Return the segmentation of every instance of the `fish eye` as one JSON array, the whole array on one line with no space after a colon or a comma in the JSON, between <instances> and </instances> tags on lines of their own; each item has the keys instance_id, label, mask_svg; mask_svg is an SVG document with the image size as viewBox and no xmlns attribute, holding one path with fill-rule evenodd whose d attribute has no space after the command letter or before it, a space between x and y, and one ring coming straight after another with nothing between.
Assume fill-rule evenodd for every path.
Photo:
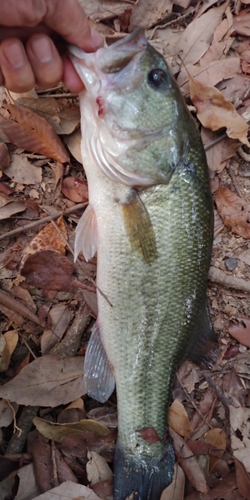
<instances>
[{"instance_id":1,"label":"fish eye","mask_svg":"<svg viewBox=\"0 0 250 500\"><path fill-rule=\"evenodd\" d=\"M168 76L166 72L163 69L159 68L155 68L148 73L147 80L148 84L156 89L160 89L164 87L165 87L168 82Z\"/></svg>"}]
</instances>

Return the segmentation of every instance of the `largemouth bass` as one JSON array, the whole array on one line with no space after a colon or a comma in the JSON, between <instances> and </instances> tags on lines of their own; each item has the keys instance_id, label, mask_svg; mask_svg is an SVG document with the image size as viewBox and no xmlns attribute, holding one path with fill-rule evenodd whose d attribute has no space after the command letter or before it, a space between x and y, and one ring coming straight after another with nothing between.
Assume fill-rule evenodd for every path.
<instances>
[{"instance_id":1,"label":"largemouth bass","mask_svg":"<svg viewBox=\"0 0 250 500\"><path fill-rule=\"evenodd\" d=\"M78 224L76 238L76 256L81 250L87 260L97 253L98 318L89 343L85 360L85 383L88 394L101 402L106 401L116 386L118 406L118 438L114 466L114 500L124 500L133 492L136 500L158 500L164 488L172 482L175 459L172 445L166 433L167 410L175 371L181 360L192 352L197 354L197 346L210 335L210 325L206 311L206 285L211 253L213 226L213 212L205 154L194 122L187 109L179 89L162 56L149 44L141 31L137 29L132 35L92 54L86 54L74 47L70 48L73 63L87 90L80 95L83 164L87 175L89 191L89 205Z\"/></svg>"}]
</instances>

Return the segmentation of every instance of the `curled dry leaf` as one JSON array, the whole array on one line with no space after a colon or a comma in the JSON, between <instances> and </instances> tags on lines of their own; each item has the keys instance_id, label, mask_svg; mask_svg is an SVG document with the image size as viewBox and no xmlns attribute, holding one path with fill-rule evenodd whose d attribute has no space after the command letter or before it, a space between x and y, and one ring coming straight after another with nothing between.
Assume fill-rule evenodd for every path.
<instances>
[{"instance_id":1,"label":"curled dry leaf","mask_svg":"<svg viewBox=\"0 0 250 500\"><path fill-rule=\"evenodd\" d=\"M175 399L171 406L170 407L168 413L168 425L179 434L184 437L190 438L190 432L192 432L192 426L187 413L183 405L179 400Z\"/></svg>"},{"instance_id":2,"label":"curled dry leaf","mask_svg":"<svg viewBox=\"0 0 250 500\"><path fill-rule=\"evenodd\" d=\"M80 178L68 177L64 179L63 178L62 187L62 192L67 198L76 203L79 203L84 202L88 200L88 190L87 183L82 179Z\"/></svg>"},{"instance_id":3,"label":"curled dry leaf","mask_svg":"<svg viewBox=\"0 0 250 500\"><path fill-rule=\"evenodd\" d=\"M213 428L208 431L205 435L205 439L207 443L216 448L223 451L226 449L227 442L227 438L224 430L220 428ZM219 460L220 459L213 456L210 458L209 469L211 473Z\"/></svg>"},{"instance_id":4,"label":"curled dry leaf","mask_svg":"<svg viewBox=\"0 0 250 500\"><path fill-rule=\"evenodd\" d=\"M238 325L231 325L228 329L229 332L232 337L235 338L238 342L247 347L250 348L250 319L248 318L237 318L239 322Z\"/></svg>"},{"instance_id":5,"label":"curled dry leaf","mask_svg":"<svg viewBox=\"0 0 250 500\"><path fill-rule=\"evenodd\" d=\"M224 224L230 227L233 233L237 234L242 237L248 239L250 238L250 205L245 202L244 200L234 193L229 189L225 187L221 186L217 191L215 195L215 200L218 212Z\"/></svg>"},{"instance_id":6,"label":"curled dry leaf","mask_svg":"<svg viewBox=\"0 0 250 500\"><path fill-rule=\"evenodd\" d=\"M42 435L48 439L52 439L57 442L61 442L65 437L72 436L80 434L84 431L88 431L93 433L98 436L107 436L110 432L108 428L102 424L96 421L89 419L84 419L78 422L62 424L52 423L36 416L33 422L37 429Z\"/></svg>"},{"instance_id":7,"label":"curled dry leaf","mask_svg":"<svg viewBox=\"0 0 250 500\"><path fill-rule=\"evenodd\" d=\"M250 144L247 138L248 129L248 125L244 120L237 112L233 104L225 98L219 90L206 84L194 79L189 74L189 81L190 97L197 111L197 116L203 126L208 128L214 131L224 127L226 127L226 131L228 136L233 139L239 139L241 142L250 147Z\"/></svg>"},{"instance_id":8,"label":"curled dry leaf","mask_svg":"<svg viewBox=\"0 0 250 500\"><path fill-rule=\"evenodd\" d=\"M10 142L29 151L45 155L58 161L63 163L69 161L69 157L61 141L51 125L46 120L30 110L20 105L8 103L7 108L10 116L3 115L2 109L1 107L0 120L0 139L4 142Z\"/></svg>"},{"instance_id":9,"label":"curled dry leaf","mask_svg":"<svg viewBox=\"0 0 250 500\"><path fill-rule=\"evenodd\" d=\"M237 34L249 37L250 35L250 9L248 8L241 10L241 11L238 15L233 17L233 26L234 30ZM242 3L248 3L246 1Z\"/></svg>"},{"instance_id":10,"label":"curled dry leaf","mask_svg":"<svg viewBox=\"0 0 250 500\"><path fill-rule=\"evenodd\" d=\"M13 379L0 388L0 397L28 406L44 406L55 407L62 404L66 404L86 393L83 381L83 361L82 357L66 357L62 360L59 356L51 355L46 355L33 361L22 369L20 373Z\"/></svg>"},{"instance_id":11,"label":"curled dry leaf","mask_svg":"<svg viewBox=\"0 0 250 500\"><path fill-rule=\"evenodd\" d=\"M1 335L1 339L4 339L4 343L3 350L1 350L0 363L0 372L2 372L8 369L10 361L12 354L16 347L19 338L17 330L10 330L3 335ZM1 349L2 342L0 342L0 347Z\"/></svg>"}]
</instances>

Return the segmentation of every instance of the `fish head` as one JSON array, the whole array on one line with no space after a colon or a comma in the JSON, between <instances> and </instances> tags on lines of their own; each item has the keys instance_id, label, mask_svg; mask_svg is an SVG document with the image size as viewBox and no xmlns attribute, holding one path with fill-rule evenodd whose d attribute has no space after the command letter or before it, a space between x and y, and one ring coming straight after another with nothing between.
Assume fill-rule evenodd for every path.
<instances>
[{"instance_id":1,"label":"fish head","mask_svg":"<svg viewBox=\"0 0 250 500\"><path fill-rule=\"evenodd\" d=\"M103 171L111 180L138 187L168 182L183 155L186 136L190 134L190 117L178 87L162 55L151 46L140 29L136 29L132 34L118 41L106 48L101 48L95 53L85 53L75 47L70 47L72 62L86 88L82 95L81 107L82 121L82 134L89 152Z\"/></svg>"}]
</instances>

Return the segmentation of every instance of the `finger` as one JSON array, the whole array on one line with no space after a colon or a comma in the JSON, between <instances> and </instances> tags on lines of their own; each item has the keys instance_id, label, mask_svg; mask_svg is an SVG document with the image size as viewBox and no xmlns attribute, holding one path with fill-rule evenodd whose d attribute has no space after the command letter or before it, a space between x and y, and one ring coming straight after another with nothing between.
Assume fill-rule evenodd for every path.
<instances>
[{"instance_id":1,"label":"finger","mask_svg":"<svg viewBox=\"0 0 250 500\"><path fill-rule=\"evenodd\" d=\"M27 57L25 50L20 40L14 38L10 38L3 41L0 46L0 66L4 79L4 83L7 88L11 91L18 92L25 92L32 89L35 83L34 75L30 64Z\"/></svg>"},{"instance_id":2,"label":"finger","mask_svg":"<svg viewBox=\"0 0 250 500\"><path fill-rule=\"evenodd\" d=\"M78 46L88 52L94 51L103 45L103 39L98 33L90 29L89 21L86 14L78 1L79 0L67 0L64 4L62 9L61 0L47 0L47 12L43 20L47 25L58 33L67 41Z\"/></svg>"},{"instance_id":3,"label":"finger","mask_svg":"<svg viewBox=\"0 0 250 500\"><path fill-rule=\"evenodd\" d=\"M40 34L35 34L27 42L26 47L27 55L34 73L36 82L39 87L46 88L56 85L60 81L62 80L63 70L63 65L62 60L51 38L46 35Z\"/></svg>"},{"instance_id":4,"label":"finger","mask_svg":"<svg viewBox=\"0 0 250 500\"><path fill-rule=\"evenodd\" d=\"M81 92L84 88L82 81L79 77L74 68L70 60L66 57L63 60L64 64L63 81L69 90L74 93L78 93Z\"/></svg>"}]
</instances>

